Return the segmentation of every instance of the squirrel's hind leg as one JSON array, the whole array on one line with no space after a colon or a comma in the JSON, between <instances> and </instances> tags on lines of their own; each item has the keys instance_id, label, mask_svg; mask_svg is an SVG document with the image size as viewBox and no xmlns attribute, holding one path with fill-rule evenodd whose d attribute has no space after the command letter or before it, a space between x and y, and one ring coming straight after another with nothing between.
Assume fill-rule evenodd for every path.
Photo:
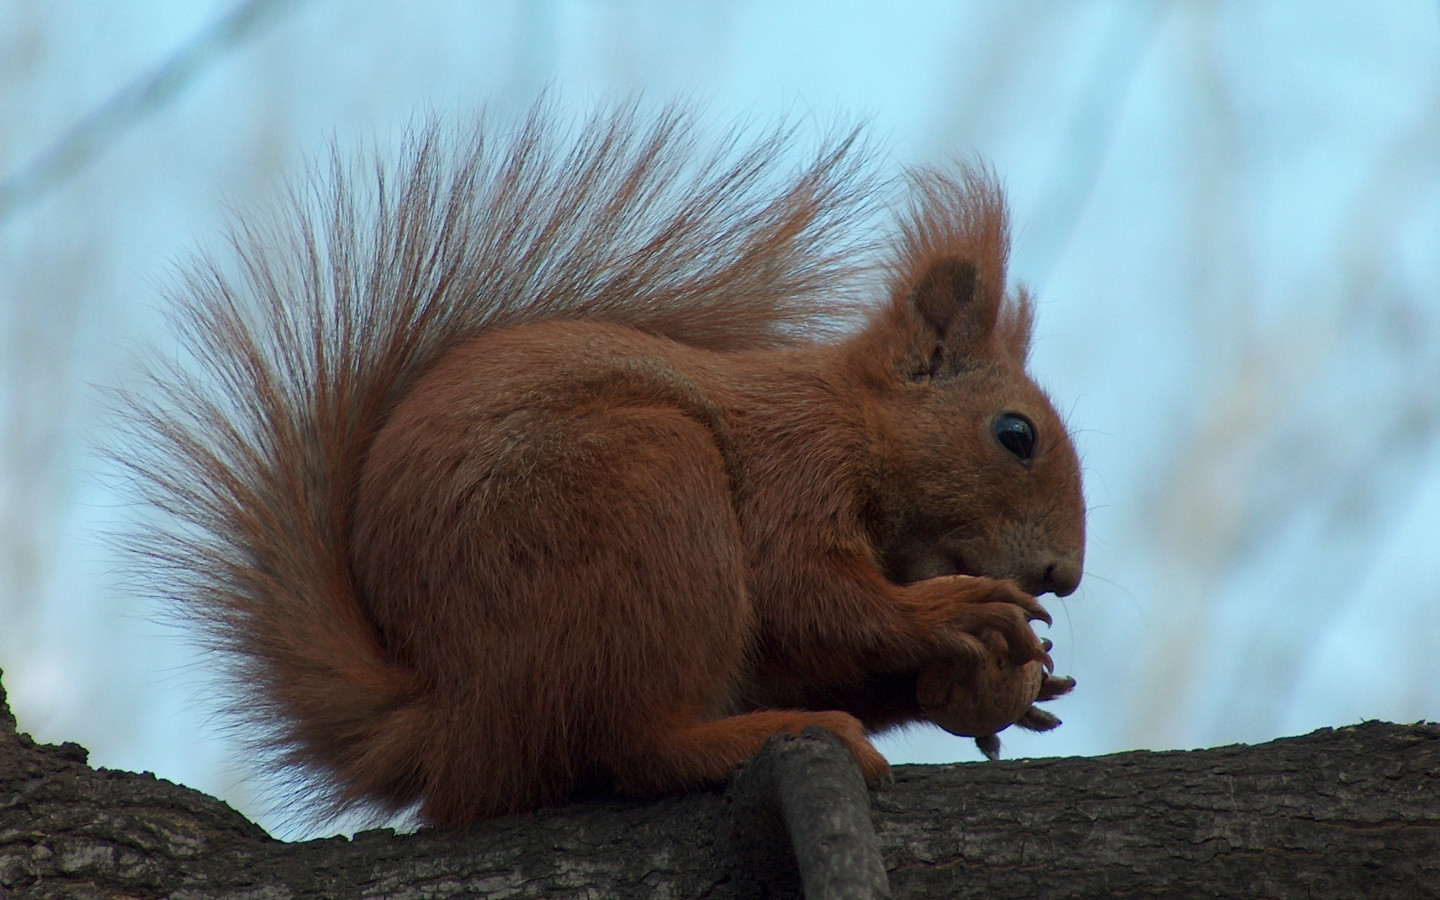
<instances>
[{"instance_id":1,"label":"squirrel's hind leg","mask_svg":"<svg viewBox=\"0 0 1440 900\"><path fill-rule=\"evenodd\" d=\"M625 753L611 764L619 792L641 795L666 793L722 781L730 770L755 755L772 735L783 733L800 734L806 727L819 725L833 732L853 755L868 784L876 787L889 779L890 765L866 738L863 724L846 712L830 711L763 710L707 721L697 716L679 716L659 723L647 734L637 734Z\"/></svg>"},{"instance_id":2,"label":"squirrel's hind leg","mask_svg":"<svg viewBox=\"0 0 1440 900\"><path fill-rule=\"evenodd\" d=\"M867 781L877 785L889 776L889 765L869 742L861 722L846 712L773 709L712 718L729 704L739 683L752 617L743 574L743 550L724 458L711 431L687 413L665 405L592 411L586 439L586 463L605 474L570 502L579 502L566 519L577 521L581 508L596 516L588 564L574 571L568 608L584 612L589 663L580 670L573 666L583 648L562 654L575 686L593 693L580 714L600 740L587 746L597 755L582 766L601 773L621 793L653 796L721 782L734 767L755 755L772 735L819 725L835 733L855 757Z\"/></svg>"}]
</instances>

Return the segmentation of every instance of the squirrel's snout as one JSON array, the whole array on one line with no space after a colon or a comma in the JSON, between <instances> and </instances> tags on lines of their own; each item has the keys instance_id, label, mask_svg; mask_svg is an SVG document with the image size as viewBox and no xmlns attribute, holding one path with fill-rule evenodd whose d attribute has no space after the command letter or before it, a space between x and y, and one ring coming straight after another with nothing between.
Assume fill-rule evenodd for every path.
<instances>
[{"instance_id":1,"label":"squirrel's snout","mask_svg":"<svg viewBox=\"0 0 1440 900\"><path fill-rule=\"evenodd\" d=\"M1078 586L1082 576L1082 565L1076 560L1065 560L1051 563L1046 568L1044 574L1045 590L1051 592L1060 597L1066 596L1074 592Z\"/></svg>"},{"instance_id":2,"label":"squirrel's snout","mask_svg":"<svg viewBox=\"0 0 1440 900\"><path fill-rule=\"evenodd\" d=\"M1075 591L1082 577L1082 565L1078 559L1061 558L1039 563L1015 579L1021 589L1035 596L1051 593L1059 597L1067 596Z\"/></svg>"}]
</instances>

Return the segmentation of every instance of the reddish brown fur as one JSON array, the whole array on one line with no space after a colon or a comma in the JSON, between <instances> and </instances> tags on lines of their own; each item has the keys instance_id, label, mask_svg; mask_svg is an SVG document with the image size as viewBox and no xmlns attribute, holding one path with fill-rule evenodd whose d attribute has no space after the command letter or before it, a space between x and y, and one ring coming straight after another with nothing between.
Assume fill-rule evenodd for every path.
<instances>
[{"instance_id":1,"label":"reddish brown fur","mask_svg":"<svg viewBox=\"0 0 1440 900\"><path fill-rule=\"evenodd\" d=\"M645 795L716 782L773 734L819 724L836 731L872 780L887 770L865 733L918 719L914 675L926 661L985 653L975 635L998 629L1017 662L1046 657L1027 622L1043 614L1031 594L1072 591L1080 579L1084 529L1078 463L1062 423L1024 370L1032 312L1023 294L1006 301L1007 224L999 190L983 171L917 175L890 268L889 297L852 336L823 336L851 270L834 230L856 219L867 195L846 140L787 183L771 187L785 143L777 136L735 161L696 168L680 120L668 114L646 129L624 114L594 120L566 154L537 114L502 148L477 141L450 160L431 131L367 211L338 168L321 216L301 209L298 233L241 235L242 288L207 268L192 279L184 326L209 376L165 373L169 402L137 409L155 451L137 462L159 502L187 524L149 540L148 552L174 564L176 594L236 664L240 711L265 724L282 763L304 767L333 806L418 807L423 818L449 827L561 800L589 786ZM1026 415L1040 438L1031 459L1022 462L990 433L1000 412Z\"/></svg>"}]
</instances>

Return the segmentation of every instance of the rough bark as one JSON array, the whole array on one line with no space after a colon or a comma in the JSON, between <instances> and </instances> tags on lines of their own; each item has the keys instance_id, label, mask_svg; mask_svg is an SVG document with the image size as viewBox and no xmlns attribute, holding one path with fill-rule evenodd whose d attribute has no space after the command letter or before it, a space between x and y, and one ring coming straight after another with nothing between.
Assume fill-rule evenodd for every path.
<instances>
[{"instance_id":1,"label":"rough bark","mask_svg":"<svg viewBox=\"0 0 1440 900\"><path fill-rule=\"evenodd\" d=\"M0 692L0 896L175 898L452 897L762 897L800 896L802 880L786 834L786 803L792 828L811 832L812 848L845 845L863 857L864 825L853 815L854 793L844 786L816 790L816 766L845 765L831 740L813 736L777 743L723 791L644 802L606 800L504 818L462 834L396 834L386 830L300 843L277 842L221 802L151 776L92 769L76 744L38 745L17 731ZM1440 726L1369 723L1259 745L1164 753L897 768L895 785L872 796L874 831L894 897L1440 897ZM843 809L816 814L826 794L852 797L849 820Z\"/></svg>"}]
</instances>

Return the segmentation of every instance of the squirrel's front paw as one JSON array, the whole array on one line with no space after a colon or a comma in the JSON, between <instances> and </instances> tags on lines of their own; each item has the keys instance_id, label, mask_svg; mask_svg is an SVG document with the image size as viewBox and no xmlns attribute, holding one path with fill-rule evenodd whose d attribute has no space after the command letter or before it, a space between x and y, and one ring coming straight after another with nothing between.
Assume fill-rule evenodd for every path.
<instances>
[{"instance_id":1,"label":"squirrel's front paw","mask_svg":"<svg viewBox=\"0 0 1440 900\"><path fill-rule=\"evenodd\" d=\"M1048 644L1037 637L1030 626L1031 621L1042 621L1048 625L1053 624L1050 615L1034 597L1019 588L1012 580L957 575L966 591L963 604L958 607L948 629L956 639L958 654L972 657L977 667L982 666L986 660L1003 654L1011 665L1018 668L1037 661L1047 673L1053 670L1053 662L1048 653Z\"/></svg>"},{"instance_id":2,"label":"squirrel's front paw","mask_svg":"<svg viewBox=\"0 0 1440 900\"><path fill-rule=\"evenodd\" d=\"M1048 730L1061 724L1059 719L1034 705L1066 694L1075 686L1074 678L1053 676L1046 670L1047 654L1044 662L1032 658L1017 666L1004 637L993 630L976 636L987 652L977 661L956 658L938 659L923 666L917 679L917 701L929 720L955 735L976 737L977 746L991 759L997 759L1000 745L997 733L1012 724L1034 731ZM1051 642L1036 640L1043 652L1049 650Z\"/></svg>"}]
</instances>

